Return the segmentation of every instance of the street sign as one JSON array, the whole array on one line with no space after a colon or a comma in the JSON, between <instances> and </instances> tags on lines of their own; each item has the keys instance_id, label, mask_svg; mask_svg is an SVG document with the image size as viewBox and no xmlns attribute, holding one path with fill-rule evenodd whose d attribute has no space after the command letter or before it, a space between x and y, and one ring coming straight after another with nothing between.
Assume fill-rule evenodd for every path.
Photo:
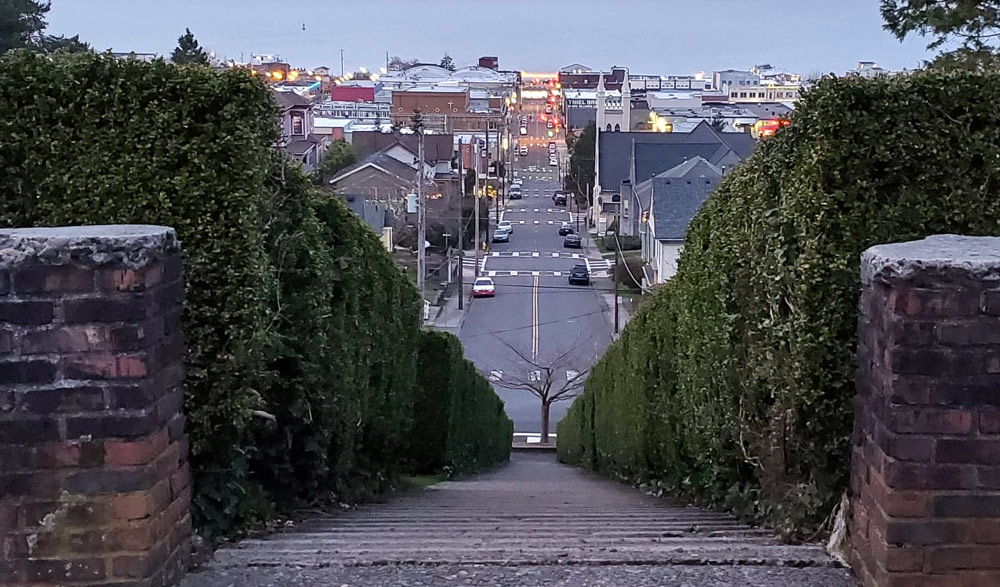
<instances>
[{"instance_id":1,"label":"street sign","mask_svg":"<svg viewBox=\"0 0 1000 587\"><path fill-rule=\"evenodd\" d=\"M529 380L532 382L537 382L541 381L541 372L537 370L535 371L531 371L529 374Z\"/></svg>"}]
</instances>

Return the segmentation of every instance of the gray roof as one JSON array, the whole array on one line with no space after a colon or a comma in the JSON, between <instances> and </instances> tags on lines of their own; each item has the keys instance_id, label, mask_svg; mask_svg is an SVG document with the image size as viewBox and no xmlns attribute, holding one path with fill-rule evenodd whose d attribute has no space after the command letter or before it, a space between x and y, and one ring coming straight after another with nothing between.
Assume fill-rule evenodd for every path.
<instances>
[{"instance_id":1,"label":"gray roof","mask_svg":"<svg viewBox=\"0 0 1000 587\"><path fill-rule=\"evenodd\" d=\"M683 241L689 224L701 206L713 191L722 177L722 170L701 157L696 157L660 174L644 183L652 184L652 205L655 236L657 240L672 241ZM645 189L643 185L636 189Z\"/></svg>"},{"instance_id":2,"label":"gray roof","mask_svg":"<svg viewBox=\"0 0 1000 587\"><path fill-rule=\"evenodd\" d=\"M653 144L635 144L633 158L635 183L640 183L677 166L692 158L699 157L709 161L717 161L731 151L728 147L717 142L709 143Z\"/></svg>"},{"instance_id":3,"label":"gray roof","mask_svg":"<svg viewBox=\"0 0 1000 587\"><path fill-rule=\"evenodd\" d=\"M309 99L292 92L284 92L277 91L273 92L276 101L282 110L286 111L294 107L298 107L307 108L313 104Z\"/></svg>"},{"instance_id":4,"label":"gray roof","mask_svg":"<svg viewBox=\"0 0 1000 587\"><path fill-rule=\"evenodd\" d=\"M345 194L344 198L349 208L361 219L380 235L383 227L387 225L387 215L384 206L366 199L363 195L355 194Z\"/></svg>"},{"instance_id":5,"label":"gray roof","mask_svg":"<svg viewBox=\"0 0 1000 587\"><path fill-rule=\"evenodd\" d=\"M717 147L725 145L741 159L747 158L754 149L756 142L750 135L742 133L718 133L706 122L702 122L689 133L621 132L599 132L600 185L603 190L617 192L622 181L629 178L633 144L637 146L650 144L663 145L690 145L666 150L672 153L682 153L687 150L687 157L702 156L710 160L722 160L727 151L719 151ZM708 144L715 145L716 149L706 154ZM683 161L683 159L673 159L675 165ZM670 168L661 165L659 171ZM636 174L636 179L639 180L644 176Z\"/></svg>"},{"instance_id":6,"label":"gray roof","mask_svg":"<svg viewBox=\"0 0 1000 587\"><path fill-rule=\"evenodd\" d=\"M368 156L355 164L340 171L330 182L335 183L351 173L369 164L376 165L391 174L409 181L415 181L416 177L417 169L413 167L401 162L383 151L379 151Z\"/></svg>"}]
</instances>

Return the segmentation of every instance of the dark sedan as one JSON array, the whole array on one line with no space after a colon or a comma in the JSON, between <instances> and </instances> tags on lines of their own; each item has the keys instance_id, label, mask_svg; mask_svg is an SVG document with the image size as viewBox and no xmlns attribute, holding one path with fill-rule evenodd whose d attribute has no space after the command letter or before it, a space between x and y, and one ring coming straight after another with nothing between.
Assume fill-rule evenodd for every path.
<instances>
[{"instance_id":1,"label":"dark sedan","mask_svg":"<svg viewBox=\"0 0 1000 587\"><path fill-rule=\"evenodd\" d=\"M586 264L580 264L574 266L569 275L569 284L575 284L590 285L590 276Z\"/></svg>"},{"instance_id":2,"label":"dark sedan","mask_svg":"<svg viewBox=\"0 0 1000 587\"><path fill-rule=\"evenodd\" d=\"M571 234L575 232L572 226L569 223L563 222L560 227L558 233L561 236L565 236Z\"/></svg>"},{"instance_id":3,"label":"dark sedan","mask_svg":"<svg viewBox=\"0 0 1000 587\"><path fill-rule=\"evenodd\" d=\"M556 206L567 206L567 198L565 194L558 193L553 196L553 201Z\"/></svg>"},{"instance_id":4,"label":"dark sedan","mask_svg":"<svg viewBox=\"0 0 1000 587\"><path fill-rule=\"evenodd\" d=\"M566 235L564 239L563 246L566 248L582 248L582 241L580 236L576 234L571 233Z\"/></svg>"}]
</instances>

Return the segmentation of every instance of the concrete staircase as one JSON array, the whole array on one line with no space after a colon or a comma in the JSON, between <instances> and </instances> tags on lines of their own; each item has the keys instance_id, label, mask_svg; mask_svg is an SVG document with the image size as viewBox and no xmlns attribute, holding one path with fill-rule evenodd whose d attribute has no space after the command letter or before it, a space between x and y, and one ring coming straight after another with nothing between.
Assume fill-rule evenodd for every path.
<instances>
[{"instance_id":1,"label":"concrete staircase","mask_svg":"<svg viewBox=\"0 0 1000 587\"><path fill-rule=\"evenodd\" d=\"M699 585L769 585L850 586L848 572L837 567L820 547L783 545L765 531L748 527L727 516L690 507L673 507L664 500L647 497L630 488L557 464L552 453L516 453L509 466L471 479L448 482L378 505L369 505L345 513L313 518L284 532L217 551L207 571L188 577L186 586L299 584L304 585L472 585L603 585L601 576L615 586L646 585L645 580L684 581L686 576ZM288 583L294 576L303 583Z\"/></svg>"}]
</instances>

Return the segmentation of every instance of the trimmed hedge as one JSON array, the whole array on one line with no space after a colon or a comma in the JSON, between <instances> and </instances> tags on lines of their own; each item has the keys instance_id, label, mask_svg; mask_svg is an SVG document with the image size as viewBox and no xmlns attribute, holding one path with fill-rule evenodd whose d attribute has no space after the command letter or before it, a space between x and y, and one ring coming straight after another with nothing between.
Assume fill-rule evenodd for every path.
<instances>
[{"instance_id":1,"label":"trimmed hedge","mask_svg":"<svg viewBox=\"0 0 1000 587\"><path fill-rule=\"evenodd\" d=\"M921 73L893 79L824 79L799 101L790 126L760 145L756 153L724 181L691 223L676 277L646 303L590 375L585 393L559 426L560 458L613 475L644 480L768 523L790 537L811 534L833 508L848 481L849 439L852 427L860 252L875 244L916 239L938 233L1000 235L1000 185L989 179L1000 170L1000 113L993 106L1000 98L1000 75Z\"/></svg>"},{"instance_id":2,"label":"trimmed hedge","mask_svg":"<svg viewBox=\"0 0 1000 587\"><path fill-rule=\"evenodd\" d=\"M447 470L457 473L471 472L509 460L514 425L504 411L503 402L497 397L490 384L463 355L461 342L451 334L433 331L422 331L419 343L419 389L415 409L415 423L411 453L417 472L430 473Z\"/></svg>"},{"instance_id":3,"label":"trimmed hedge","mask_svg":"<svg viewBox=\"0 0 1000 587\"><path fill-rule=\"evenodd\" d=\"M40 57L16 51L0 59L0 111L18 114L0 119L0 227L150 222L175 227L184 248L187 291L183 322L188 346L185 406L195 492L193 502L196 522L205 534L235 534L280 510L303 503L358 500L387 487L409 462L418 390L419 295L370 230L337 198L325 197L313 188L298 166L276 151L277 110L266 86L245 71L214 72L207 68L118 60L106 55ZM497 420L495 429L481 429L490 438L506 433L506 424ZM477 395L477 400L493 406L500 400Z\"/></svg>"}]
</instances>

